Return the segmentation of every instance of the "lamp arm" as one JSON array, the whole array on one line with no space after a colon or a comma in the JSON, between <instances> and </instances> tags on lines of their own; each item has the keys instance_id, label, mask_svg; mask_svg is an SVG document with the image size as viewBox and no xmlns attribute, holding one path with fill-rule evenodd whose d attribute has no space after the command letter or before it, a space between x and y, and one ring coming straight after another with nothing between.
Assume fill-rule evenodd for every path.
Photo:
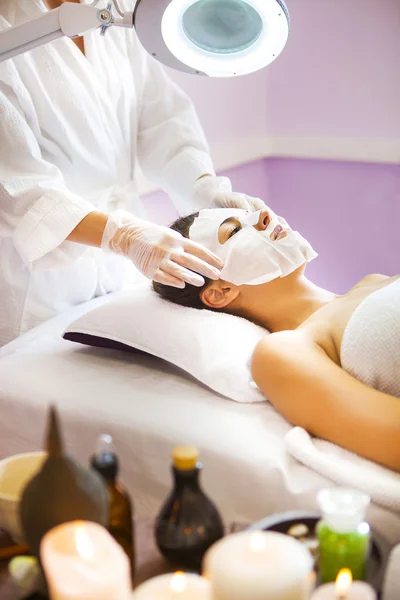
<instances>
[{"instance_id":1,"label":"lamp arm","mask_svg":"<svg viewBox=\"0 0 400 600\"><path fill-rule=\"evenodd\" d=\"M89 31L100 28L103 36L110 26L133 27L133 12L128 12L120 17L114 18L110 3L106 9L100 9L92 5L78 4L74 2L64 2L60 7L50 11L31 21L0 32L0 62L18 55L54 40L65 36L72 38L80 36Z\"/></svg>"}]
</instances>

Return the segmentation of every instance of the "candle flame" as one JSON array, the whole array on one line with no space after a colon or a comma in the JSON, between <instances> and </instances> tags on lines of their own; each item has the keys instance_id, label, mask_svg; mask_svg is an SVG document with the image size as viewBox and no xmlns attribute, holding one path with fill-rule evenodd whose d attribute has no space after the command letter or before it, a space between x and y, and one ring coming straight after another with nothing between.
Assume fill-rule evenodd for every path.
<instances>
[{"instance_id":1,"label":"candle flame","mask_svg":"<svg viewBox=\"0 0 400 600\"><path fill-rule=\"evenodd\" d=\"M263 535L261 531L257 531L253 533L252 533L249 541L251 550L258 552L259 551L263 550L265 547L265 540Z\"/></svg>"},{"instance_id":2,"label":"candle flame","mask_svg":"<svg viewBox=\"0 0 400 600\"><path fill-rule=\"evenodd\" d=\"M180 592L178 593L185 591L186 587L186 585L185 576L183 572L179 571L173 575L170 586L171 590L171 591L176 592Z\"/></svg>"},{"instance_id":3,"label":"candle flame","mask_svg":"<svg viewBox=\"0 0 400 600\"><path fill-rule=\"evenodd\" d=\"M89 562L93 559L94 555L94 549L93 544L90 538L84 525L78 523L75 527L74 537L75 535L75 542L78 555L84 560Z\"/></svg>"},{"instance_id":4,"label":"candle flame","mask_svg":"<svg viewBox=\"0 0 400 600\"><path fill-rule=\"evenodd\" d=\"M348 591L352 583L352 574L349 569L345 568L340 570L336 579L336 593L339 599L345 600Z\"/></svg>"}]
</instances>

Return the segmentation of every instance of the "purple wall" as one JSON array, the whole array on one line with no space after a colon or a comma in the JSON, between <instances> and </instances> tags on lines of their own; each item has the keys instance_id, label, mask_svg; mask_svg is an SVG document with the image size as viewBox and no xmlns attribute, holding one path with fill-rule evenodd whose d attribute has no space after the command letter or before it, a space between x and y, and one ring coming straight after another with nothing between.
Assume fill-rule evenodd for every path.
<instances>
[{"instance_id":1,"label":"purple wall","mask_svg":"<svg viewBox=\"0 0 400 600\"><path fill-rule=\"evenodd\" d=\"M266 166L266 161L262 160L250 163L219 173L221 175L227 175L231 180L235 191L242 191L250 195L264 197L267 192L268 184L268 170ZM154 222L165 225L170 223L176 218L177 213L170 200L164 192L160 191L156 191L144 197L149 218Z\"/></svg>"},{"instance_id":2,"label":"purple wall","mask_svg":"<svg viewBox=\"0 0 400 600\"><path fill-rule=\"evenodd\" d=\"M400 272L400 237L398 231L400 220L400 165L392 165L274 158L262 160L235 168L224 173L231 178L235 190L261 197L279 214L285 217L293 228L298 229L312 244L320 256L309 265L308 275L314 282L337 293L344 293L362 277L366 274L376 272L391 275ZM152 219L158 223L167 224L173 220L176 213L169 200L161 191L148 196L146 204Z\"/></svg>"},{"instance_id":3,"label":"purple wall","mask_svg":"<svg viewBox=\"0 0 400 600\"><path fill-rule=\"evenodd\" d=\"M337 293L344 293L367 273L379 273L392 275L400 272L400 237L398 228L400 224L400 165L394 165L286 159L271 159L265 162L269 178L271 207L284 216L292 227L298 229L312 244L320 256L310 264L307 272L310 280Z\"/></svg>"},{"instance_id":4,"label":"purple wall","mask_svg":"<svg viewBox=\"0 0 400 600\"><path fill-rule=\"evenodd\" d=\"M397 59L400 55L400 1L394 0L287 0L291 16L291 27L287 45L279 58L265 70L268 102L265 107L267 114L269 135L343 136L353 138L398 138L400 134L400 112L399 108L400 78Z\"/></svg>"},{"instance_id":5,"label":"purple wall","mask_svg":"<svg viewBox=\"0 0 400 600\"><path fill-rule=\"evenodd\" d=\"M400 86L399 58L400 54L400 0L286 0L291 16L291 27L287 45L278 59L260 72L237 78L199 78L169 69L170 75L187 93L195 104L214 156L227 164L225 156L234 147L247 147L249 158L258 138L265 136L305 136L373 139L400 138L400 112L399 108Z\"/></svg>"}]
</instances>

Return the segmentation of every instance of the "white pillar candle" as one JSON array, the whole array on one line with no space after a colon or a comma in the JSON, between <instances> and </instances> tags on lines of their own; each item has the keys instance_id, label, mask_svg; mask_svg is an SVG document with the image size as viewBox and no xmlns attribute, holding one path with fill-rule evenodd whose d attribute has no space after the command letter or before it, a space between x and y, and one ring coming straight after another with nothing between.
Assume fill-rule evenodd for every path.
<instances>
[{"instance_id":1,"label":"white pillar candle","mask_svg":"<svg viewBox=\"0 0 400 600\"><path fill-rule=\"evenodd\" d=\"M373 588L369 584L360 581L352 582L352 578L351 571L347 569L342 569L337 576L336 583L324 584L317 589L312 596L311 600L376 600L377 596Z\"/></svg>"},{"instance_id":2,"label":"white pillar candle","mask_svg":"<svg viewBox=\"0 0 400 600\"><path fill-rule=\"evenodd\" d=\"M63 524L54 528L45 535L41 543L40 553L43 566L48 584L51 600L128 600L131 596L130 564L125 553L104 527L95 523L75 521Z\"/></svg>"},{"instance_id":3,"label":"white pillar candle","mask_svg":"<svg viewBox=\"0 0 400 600\"><path fill-rule=\"evenodd\" d=\"M153 578L139 586L133 594L132 600L211 600L210 584L206 579L195 574L189 574L181 572L159 576Z\"/></svg>"},{"instance_id":4,"label":"white pillar candle","mask_svg":"<svg viewBox=\"0 0 400 600\"><path fill-rule=\"evenodd\" d=\"M212 589L212 600L309 600L310 594L314 586L313 560L308 550L299 542L290 537L279 533L255 531L235 534L225 537L211 547L206 554L204 561L204 575L210 580Z\"/></svg>"}]
</instances>

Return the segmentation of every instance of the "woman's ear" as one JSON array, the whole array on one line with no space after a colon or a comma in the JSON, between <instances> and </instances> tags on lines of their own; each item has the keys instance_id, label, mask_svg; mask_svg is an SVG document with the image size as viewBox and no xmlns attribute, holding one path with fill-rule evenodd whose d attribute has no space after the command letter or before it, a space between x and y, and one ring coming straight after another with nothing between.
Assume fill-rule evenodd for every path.
<instances>
[{"instance_id":1,"label":"woman's ear","mask_svg":"<svg viewBox=\"0 0 400 600\"><path fill-rule=\"evenodd\" d=\"M211 308L218 309L222 309L228 306L234 300L239 296L239 287L235 285L222 280L217 280L211 282L200 294L200 298L205 305Z\"/></svg>"}]
</instances>

